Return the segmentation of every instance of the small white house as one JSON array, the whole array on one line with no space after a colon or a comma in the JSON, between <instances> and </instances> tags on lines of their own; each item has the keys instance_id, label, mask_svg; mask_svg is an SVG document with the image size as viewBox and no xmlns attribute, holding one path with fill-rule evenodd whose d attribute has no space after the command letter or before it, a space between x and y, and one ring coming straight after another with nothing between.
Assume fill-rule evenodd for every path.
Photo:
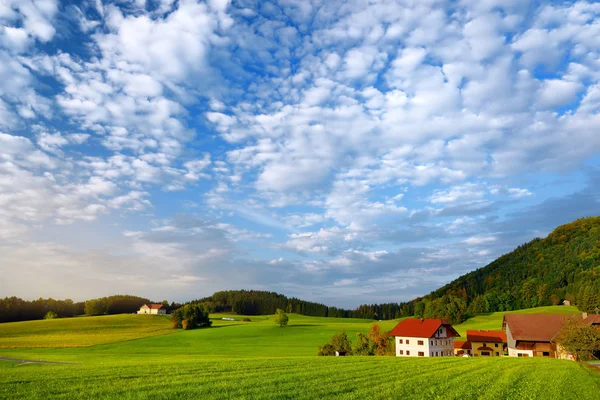
<instances>
[{"instance_id":1,"label":"small white house","mask_svg":"<svg viewBox=\"0 0 600 400\"><path fill-rule=\"evenodd\" d=\"M450 324L440 319L422 319L410 318L402 321L389 333L395 337L396 351L396 356L401 357L429 357L454 356L454 337L460 336Z\"/></svg>"},{"instance_id":2,"label":"small white house","mask_svg":"<svg viewBox=\"0 0 600 400\"><path fill-rule=\"evenodd\" d=\"M166 314L166 310L163 306L162 304L144 304L137 313L138 314Z\"/></svg>"}]
</instances>

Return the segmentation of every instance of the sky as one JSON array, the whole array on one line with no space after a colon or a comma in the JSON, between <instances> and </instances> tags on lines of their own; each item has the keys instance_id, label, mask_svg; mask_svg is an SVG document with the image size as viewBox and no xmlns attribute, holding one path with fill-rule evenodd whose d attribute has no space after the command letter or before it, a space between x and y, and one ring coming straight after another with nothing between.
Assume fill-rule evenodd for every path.
<instances>
[{"instance_id":1,"label":"sky","mask_svg":"<svg viewBox=\"0 0 600 400\"><path fill-rule=\"evenodd\" d=\"M401 302L421 296L574 219L600 214L600 3L582 1L470 0L341 1L301 0L260 1L130 0L114 1L0 0L0 296L71 298L79 300L126 292L155 300L186 301L229 289L261 289L350 309L364 303Z\"/></svg>"}]
</instances>

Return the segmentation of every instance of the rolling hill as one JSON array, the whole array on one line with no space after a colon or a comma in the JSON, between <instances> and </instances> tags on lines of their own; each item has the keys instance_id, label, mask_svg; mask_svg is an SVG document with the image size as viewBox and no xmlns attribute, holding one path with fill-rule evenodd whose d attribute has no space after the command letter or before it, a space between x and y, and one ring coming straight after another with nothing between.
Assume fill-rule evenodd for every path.
<instances>
[{"instance_id":1,"label":"rolling hill","mask_svg":"<svg viewBox=\"0 0 600 400\"><path fill-rule=\"evenodd\" d=\"M582 311L593 312L596 307L600 307L600 216L580 219L558 227L544 239L535 239L502 256L488 265L462 276L428 295L414 302L415 315L427 317L446 317L455 322L462 321L467 314L513 310L560 304L564 300L568 300Z\"/></svg>"}]
</instances>

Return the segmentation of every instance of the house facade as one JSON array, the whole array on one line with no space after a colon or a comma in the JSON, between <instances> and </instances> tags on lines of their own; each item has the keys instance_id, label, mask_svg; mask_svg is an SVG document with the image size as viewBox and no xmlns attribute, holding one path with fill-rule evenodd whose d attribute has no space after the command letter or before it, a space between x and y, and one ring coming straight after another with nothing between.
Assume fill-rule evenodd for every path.
<instances>
[{"instance_id":1,"label":"house facade","mask_svg":"<svg viewBox=\"0 0 600 400\"><path fill-rule=\"evenodd\" d=\"M554 342L554 338L566 323L576 316L568 315L530 314L505 314L503 321L503 329L506 333L506 337L508 349L508 355L512 357L535 357L558 358L569 358L566 354L558 349Z\"/></svg>"},{"instance_id":2,"label":"house facade","mask_svg":"<svg viewBox=\"0 0 600 400\"><path fill-rule=\"evenodd\" d=\"M400 322L389 334L395 337L396 351L396 356L401 357L430 357L453 356L454 352L454 337L460 336L450 324L440 319L423 319L409 318Z\"/></svg>"},{"instance_id":3,"label":"house facade","mask_svg":"<svg viewBox=\"0 0 600 400\"><path fill-rule=\"evenodd\" d=\"M459 357L468 356L472 356L472 347L470 342L469 341L461 340L456 340L455 338L454 343L454 355Z\"/></svg>"},{"instance_id":4,"label":"house facade","mask_svg":"<svg viewBox=\"0 0 600 400\"><path fill-rule=\"evenodd\" d=\"M140 310L136 313L139 314L156 314L154 315L162 314L166 314L166 310L163 306L162 304L145 304L140 307Z\"/></svg>"},{"instance_id":5,"label":"house facade","mask_svg":"<svg viewBox=\"0 0 600 400\"><path fill-rule=\"evenodd\" d=\"M504 343L507 343L506 333L501 330L467 330L467 340L471 345L472 355L476 357L502 357L504 354Z\"/></svg>"}]
</instances>

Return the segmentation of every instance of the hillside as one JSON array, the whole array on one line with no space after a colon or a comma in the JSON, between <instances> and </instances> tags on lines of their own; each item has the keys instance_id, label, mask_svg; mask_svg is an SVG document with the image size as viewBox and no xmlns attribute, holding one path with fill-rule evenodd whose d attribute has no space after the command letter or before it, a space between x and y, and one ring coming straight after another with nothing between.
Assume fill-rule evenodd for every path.
<instances>
[{"instance_id":1,"label":"hillside","mask_svg":"<svg viewBox=\"0 0 600 400\"><path fill-rule=\"evenodd\" d=\"M577 220L557 228L543 240L538 238L521 246L484 267L462 276L448 284L415 302L415 315L428 317L435 316L448 317L455 322L463 320L466 314L504 311L560 304L564 300L568 300L582 311L593 312L596 307L600 307L600 217L591 217Z\"/></svg>"}]
</instances>

